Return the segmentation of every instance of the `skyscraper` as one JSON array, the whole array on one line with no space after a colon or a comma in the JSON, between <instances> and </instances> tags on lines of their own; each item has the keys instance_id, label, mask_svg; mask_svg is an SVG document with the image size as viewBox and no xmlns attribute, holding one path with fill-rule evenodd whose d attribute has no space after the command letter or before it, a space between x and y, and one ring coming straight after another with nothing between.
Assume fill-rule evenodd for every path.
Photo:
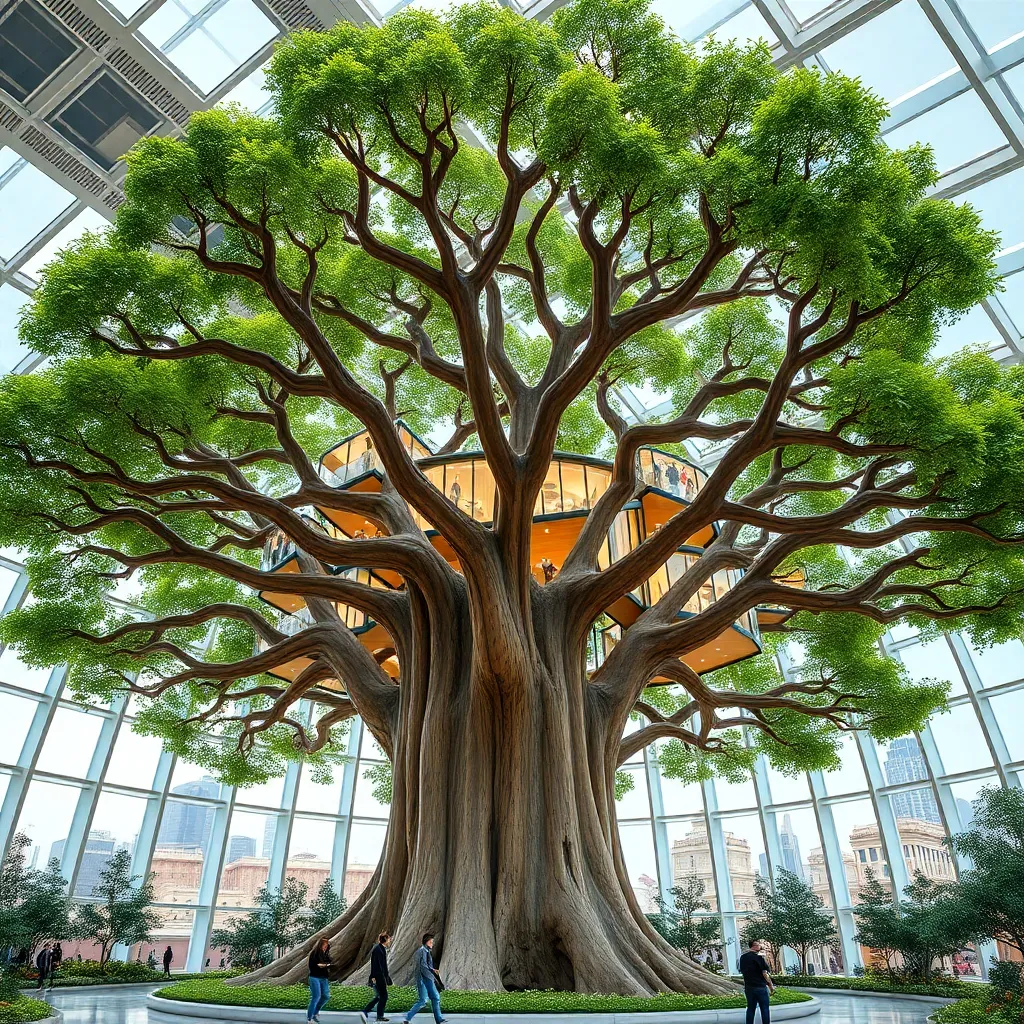
<instances>
[{"instance_id":1,"label":"skyscraper","mask_svg":"<svg viewBox=\"0 0 1024 1024\"><path fill-rule=\"evenodd\" d=\"M164 848L191 849L205 850L209 839L215 811L213 807L179 800L167 800L157 845ZM215 800L220 794L220 784L209 775L200 779L175 786L170 790L171 796L198 797Z\"/></svg>"},{"instance_id":2,"label":"skyscraper","mask_svg":"<svg viewBox=\"0 0 1024 1024\"><path fill-rule=\"evenodd\" d=\"M99 881L100 874L106 866L111 855L115 852L117 846L113 833L103 830L94 830L89 832L82 855L75 886L75 894L79 896L89 896ZM62 860L66 840L62 839L51 844L49 859Z\"/></svg>"},{"instance_id":3,"label":"skyscraper","mask_svg":"<svg viewBox=\"0 0 1024 1024\"><path fill-rule=\"evenodd\" d=\"M779 839L782 862L781 866L797 876L803 879L804 873L799 841L793 829L790 814L784 814L781 827L779 831Z\"/></svg>"},{"instance_id":4,"label":"skyscraper","mask_svg":"<svg viewBox=\"0 0 1024 1024\"><path fill-rule=\"evenodd\" d=\"M256 854L256 842L253 837L242 835L232 835L229 839L226 859L226 863L232 863L244 857L254 857Z\"/></svg>"},{"instance_id":5,"label":"skyscraper","mask_svg":"<svg viewBox=\"0 0 1024 1024\"><path fill-rule=\"evenodd\" d=\"M928 780L927 769L916 737L908 736L890 742L884 767L886 778L889 784L894 784ZM893 813L898 818L910 818L937 824L942 822L931 788L917 790L895 794L890 797Z\"/></svg>"}]
</instances>

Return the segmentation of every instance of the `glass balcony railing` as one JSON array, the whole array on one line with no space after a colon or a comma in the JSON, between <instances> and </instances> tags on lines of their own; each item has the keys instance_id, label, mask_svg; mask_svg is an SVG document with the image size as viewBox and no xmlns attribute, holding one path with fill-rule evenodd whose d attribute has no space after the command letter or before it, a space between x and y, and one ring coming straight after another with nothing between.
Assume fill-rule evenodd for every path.
<instances>
[{"instance_id":1,"label":"glass balcony railing","mask_svg":"<svg viewBox=\"0 0 1024 1024\"><path fill-rule=\"evenodd\" d=\"M682 458L654 448L643 448L638 452L639 476L643 483L688 501L692 500L707 481L707 474Z\"/></svg>"},{"instance_id":2,"label":"glass balcony railing","mask_svg":"<svg viewBox=\"0 0 1024 1024\"><path fill-rule=\"evenodd\" d=\"M269 571L280 565L296 554L296 545L290 536L282 529L275 529L265 543L261 560L261 570ZM332 539L340 535L330 524L324 522L316 511L309 508L300 511L302 518L308 527Z\"/></svg>"},{"instance_id":3,"label":"glass balcony railing","mask_svg":"<svg viewBox=\"0 0 1024 1024\"><path fill-rule=\"evenodd\" d=\"M342 486L374 470L384 472L379 456L367 431L362 430L345 439L324 455L319 466L321 479L332 486ZM429 447L399 421L398 432L403 444L415 461L432 455Z\"/></svg>"}]
</instances>

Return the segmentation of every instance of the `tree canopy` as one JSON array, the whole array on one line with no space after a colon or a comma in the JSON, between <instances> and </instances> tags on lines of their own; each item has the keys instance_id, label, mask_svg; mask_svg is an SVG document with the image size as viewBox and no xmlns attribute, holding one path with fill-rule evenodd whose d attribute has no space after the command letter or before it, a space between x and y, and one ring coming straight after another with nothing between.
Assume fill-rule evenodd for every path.
<instances>
[{"instance_id":1,"label":"tree canopy","mask_svg":"<svg viewBox=\"0 0 1024 1024\"><path fill-rule=\"evenodd\" d=\"M145 697L136 724L236 784L269 778L297 755L325 774L340 759L339 728L357 712L403 777L392 778L399 834L421 813L462 815L467 832L504 829L511 845L548 840L551 871L623 873L614 837L602 854L578 852L611 828L617 767L655 740L666 772L688 780L745 772L759 752L783 772L837 766L839 733L861 727L881 740L908 733L944 704L944 680L916 680L878 649L888 625L963 629L981 646L1023 633L1024 373L972 350L936 359L935 335L995 290L998 240L970 206L933 197L937 168L928 147L889 148L879 138L886 105L857 81L815 68L776 69L767 46L708 40L696 49L669 35L643 0L575 0L541 24L491 2L467 3L445 16L409 8L380 25L295 33L280 45L267 73L276 111L264 118L233 107L194 114L180 137L145 138L129 152L125 197L112 230L74 243L47 267L20 329L45 368L0 384L0 543L25 550L35 602L5 617L0 633L31 664L69 663L72 690L101 701L126 688ZM609 972L572 955L573 971L526 935L508 942L510 967L449 953L465 984L582 985ZM603 478L534 529L557 453L603 458ZM341 484L317 459L352 433L366 446L369 484ZM520 829L533 789L527 763L544 779L544 814L563 814L576 844ZM690 491L640 466L659 452L714 464ZM671 412L638 423L621 401L624 387L642 384L666 395ZM430 468L477 451L484 502ZM705 672L719 637L746 636L742 659ZM607 981L624 991L657 985L637 943L625 942L644 977ZM781 681L772 654L785 641L801 650L800 670ZM587 664L593 628L616 620L605 655ZM541 524L565 541L559 564L540 558ZM420 457L398 420L433 441L438 462ZM390 847L395 888L418 854ZM285 572L260 559L284 540L294 560ZM503 812L470 803L493 791L509 801ZM132 607L109 600L125 579L135 586ZM419 784L425 776L452 798L444 809ZM617 899L648 930L627 885ZM541 758L537 736L566 754ZM281 618L260 593L300 614ZM558 782L585 765L587 782ZM649 522L648 496L667 512ZM622 738L630 714L645 721Z\"/></svg>"}]
</instances>

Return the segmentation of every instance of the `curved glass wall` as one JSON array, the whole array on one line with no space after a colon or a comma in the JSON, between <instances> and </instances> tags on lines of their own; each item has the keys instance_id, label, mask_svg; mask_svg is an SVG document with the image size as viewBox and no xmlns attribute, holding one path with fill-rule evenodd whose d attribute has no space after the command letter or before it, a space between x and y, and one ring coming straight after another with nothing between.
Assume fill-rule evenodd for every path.
<instances>
[{"instance_id":1,"label":"curved glass wall","mask_svg":"<svg viewBox=\"0 0 1024 1024\"><path fill-rule=\"evenodd\" d=\"M327 783L314 781L308 769L293 763L281 778L251 789L231 789L132 729L134 701L118 700L105 709L80 706L63 689L63 672L29 668L10 649L0 653L0 840L22 831L31 838L30 859L39 865L56 856L77 897L87 898L99 872L115 849L129 849L137 872L153 871L161 920L152 947L174 946L177 968L218 967L222 954L208 946L209 931L251 907L257 888L294 876L314 890L328 877L351 899L367 884L383 844L388 808L373 791L383 754L357 720L345 738L352 760ZM843 939L840 950L814 952L816 971L850 971L863 961L851 910L869 867L900 891L916 869L935 879L951 878L957 866L941 843L944 836L971 823L971 802L983 785L1018 784L1024 768L1020 721L1024 705L1024 646L1017 642L979 651L957 633L925 644L903 627L887 637L887 651L916 676L949 678L954 684L950 708L921 733L880 745L863 736L846 737L840 770L789 778L762 761L747 781L687 784L662 776L651 748L624 766L634 785L616 805L628 873L641 904L653 910L655 895L692 874L703 879L713 912L723 920L727 958L734 961L742 918L754 908L754 882L783 868L800 874L836 913ZM0 605L14 608L28 597L21 565L0 557ZM995 949L981 948L964 960L970 970ZM139 955L136 948L118 950L121 957Z\"/></svg>"}]
</instances>

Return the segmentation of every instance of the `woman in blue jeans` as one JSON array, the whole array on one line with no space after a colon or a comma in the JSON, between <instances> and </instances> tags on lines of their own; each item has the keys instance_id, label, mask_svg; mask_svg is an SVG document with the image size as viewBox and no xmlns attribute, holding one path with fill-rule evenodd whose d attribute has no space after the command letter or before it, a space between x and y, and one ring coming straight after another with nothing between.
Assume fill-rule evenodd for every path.
<instances>
[{"instance_id":1,"label":"woman in blue jeans","mask_svg":"<svg viewBox=\"0 0 1024 1024\"><path fill-rule=\"evenodd\" d=\"M307 1023L312 1022L319 1024L319 1011L329 999L329 987L328 976L331 965L331 960L329 954L329 941L327 937L323 937L318 941L309 958L309 977L310 999L307 1012Z\"/></svg>"}]
</instances>

